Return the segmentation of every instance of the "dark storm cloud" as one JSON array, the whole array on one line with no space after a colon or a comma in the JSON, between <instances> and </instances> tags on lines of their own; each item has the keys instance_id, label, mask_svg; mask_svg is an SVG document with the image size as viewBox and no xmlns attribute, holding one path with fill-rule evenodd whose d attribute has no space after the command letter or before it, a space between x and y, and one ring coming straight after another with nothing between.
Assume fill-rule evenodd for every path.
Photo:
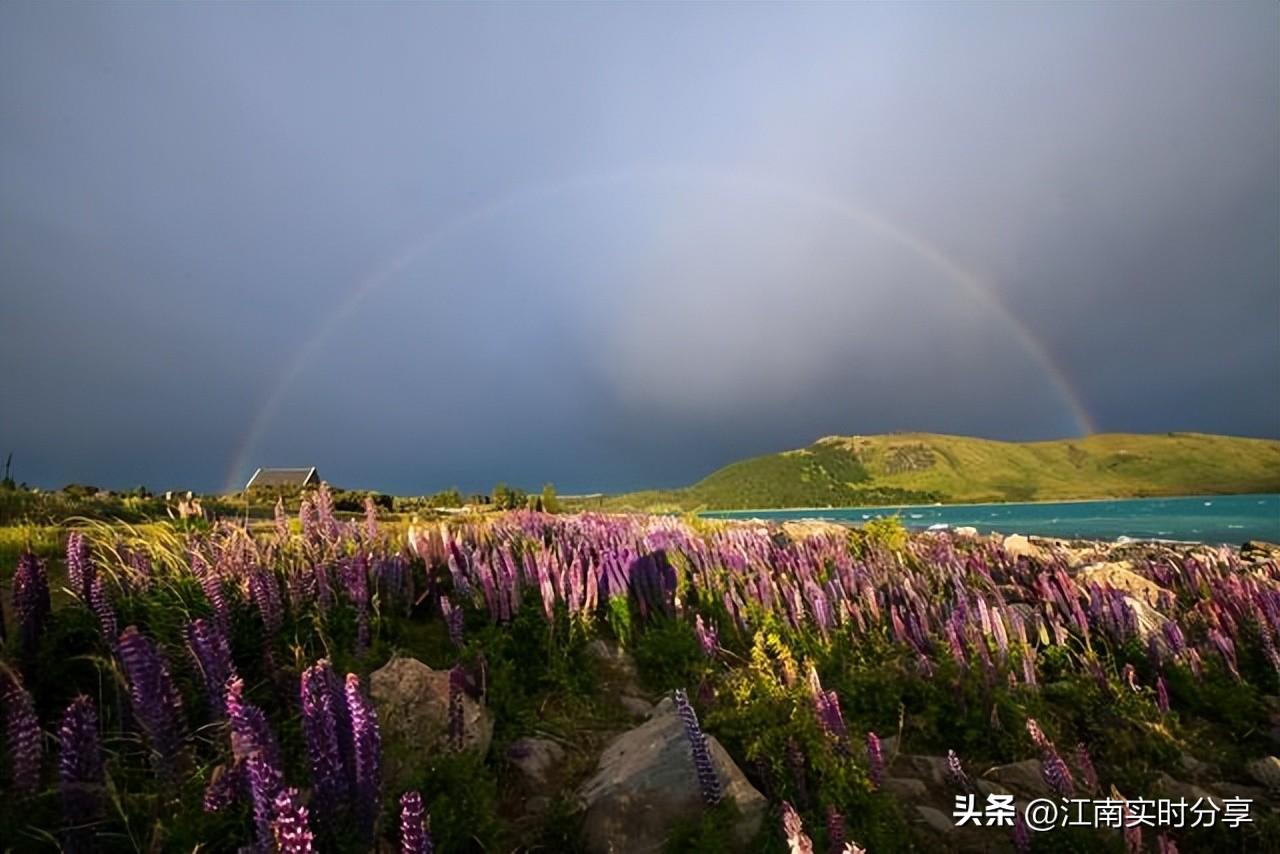
<instances>
[{"instance_id":1,"label":"dark storm cloud","mask_svg":"<svg viewBox=\"0 0 1280 854\"><path fill-rule=\"evenodd\" d=\"M9 4L0 9L0 401L0 451L14 450L18 476L32 481L219 488L254 464L317 464L335 482L405 491L553 480L570 491L678 484L736 457L805 443L822 434L922 429L1020 439L1070 435L1082 429L1075 396L1099 430L1196 430L1280 436L1280 13L1273 4L847 5L53 5Z\"/></svg>"}]
</instances>

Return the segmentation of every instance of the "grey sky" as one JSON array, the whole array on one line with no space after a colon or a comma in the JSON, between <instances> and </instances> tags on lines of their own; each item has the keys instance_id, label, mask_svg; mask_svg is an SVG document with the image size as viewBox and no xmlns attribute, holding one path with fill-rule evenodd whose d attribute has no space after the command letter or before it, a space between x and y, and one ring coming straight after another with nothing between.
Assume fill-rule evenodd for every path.
<instances>
[{"instance_id":1,"label":"grey sky","mask_svg":"<svg viewBox=\"0 0 1280 854\"><path fill-rule=\"evenodd\" d=\"M258 465L316 464L334 483L408 492L554 481L568 492L676 485L740 456L804 444L823 434L919 429L1023 439L1076 435L1082 430L1197 430L1280 437L1280 8L1271 3L1181 4L34 4L0 3L0 452L14 450L17 477L34 483L222 487Z\"/></svg>"}]
</instances>

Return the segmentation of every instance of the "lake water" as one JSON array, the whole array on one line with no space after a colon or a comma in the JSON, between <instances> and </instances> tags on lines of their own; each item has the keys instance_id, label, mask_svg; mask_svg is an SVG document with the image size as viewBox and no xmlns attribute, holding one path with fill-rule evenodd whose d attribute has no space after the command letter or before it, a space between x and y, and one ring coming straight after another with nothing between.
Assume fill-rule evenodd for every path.
<instances>
[{"instance_id":1,"label":"lake water","mask_svg":"<svg viewBox=\"0 0 1280 854\"><path fill-rule=\"evenodd\" d=\"M971 526L982 532L1016 533L1059 537L1115 540L1121 537L1239 544L1252 538L1280 543L1280 494L1241 495L1044 503L1019 503L754 511L719 512L703 514L715 518L757 518L775 521L814 519L856 524L884 515L898 515L910 529Z\"/></svg>"}]
</instances>

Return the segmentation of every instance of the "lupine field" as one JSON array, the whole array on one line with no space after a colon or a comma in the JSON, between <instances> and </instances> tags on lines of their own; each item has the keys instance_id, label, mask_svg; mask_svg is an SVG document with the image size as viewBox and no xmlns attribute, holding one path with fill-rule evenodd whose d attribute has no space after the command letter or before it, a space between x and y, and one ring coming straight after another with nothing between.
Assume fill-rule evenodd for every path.
<instances>
[{"instance_id":1,"label":"lupine field","mask_svg":"<svg viewBox=\"0 0 1280 854\"><path fill-rule=\"evenodd\" d=\"M802 534L772 527L649 516L553 515L524 511L408 526L337 516L324 489L306 496L295 520L278 507L275 524L68 525L55 551L23 552L4 572L2 699L5 731L0 846L10 851L584 851L578 790L609 740L637 724L617 702L623 692L672 703L687 742L687 773L703 796L700 812L671 823L666 848L676 851L1280 851L1274 792L1252 767L1280 747L1280 566L1225 548L1129 547L1125 572L1085 573L1067 545L1014 555L996 538L906 533L890 524ZM984 773L1028 759L1053 797L1149 798L1168 782L1254 797L1251 822L1235 827L1028 830L1023 822L944 835L920 821L922 802L950 816L953 796L979 791ZM371 676L395 656L411 657L448 674L447 726L427 752L408 752L370 692ZM536 791L517 779L509 747L533 733L565 745L559 765ZM710 753L712 735L769 806L747 842L739 832L743 817ZM492 746L482 752L464 739L464 705L483 705L493 720ZM910 797L903 769L937 757L941 775Z\"/></svg>"}]
</instances>

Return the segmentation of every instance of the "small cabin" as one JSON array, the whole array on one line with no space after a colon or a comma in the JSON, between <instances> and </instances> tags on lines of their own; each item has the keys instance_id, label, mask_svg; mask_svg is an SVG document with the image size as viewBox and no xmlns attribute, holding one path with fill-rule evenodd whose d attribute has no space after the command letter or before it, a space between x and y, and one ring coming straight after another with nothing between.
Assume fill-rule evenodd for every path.
<instances>
[{"instance_id":1,"label":"small cabin","mask_svg":"<svg viewBox=\"0 0 1280 854\"><path fill-rule=\"evenodd\" d=\"M254 488L291 489L296 489L319 486L321 482L315 467L308 468L258 468L245 487L246 492Z\"/></svg>"}]
</instances>

